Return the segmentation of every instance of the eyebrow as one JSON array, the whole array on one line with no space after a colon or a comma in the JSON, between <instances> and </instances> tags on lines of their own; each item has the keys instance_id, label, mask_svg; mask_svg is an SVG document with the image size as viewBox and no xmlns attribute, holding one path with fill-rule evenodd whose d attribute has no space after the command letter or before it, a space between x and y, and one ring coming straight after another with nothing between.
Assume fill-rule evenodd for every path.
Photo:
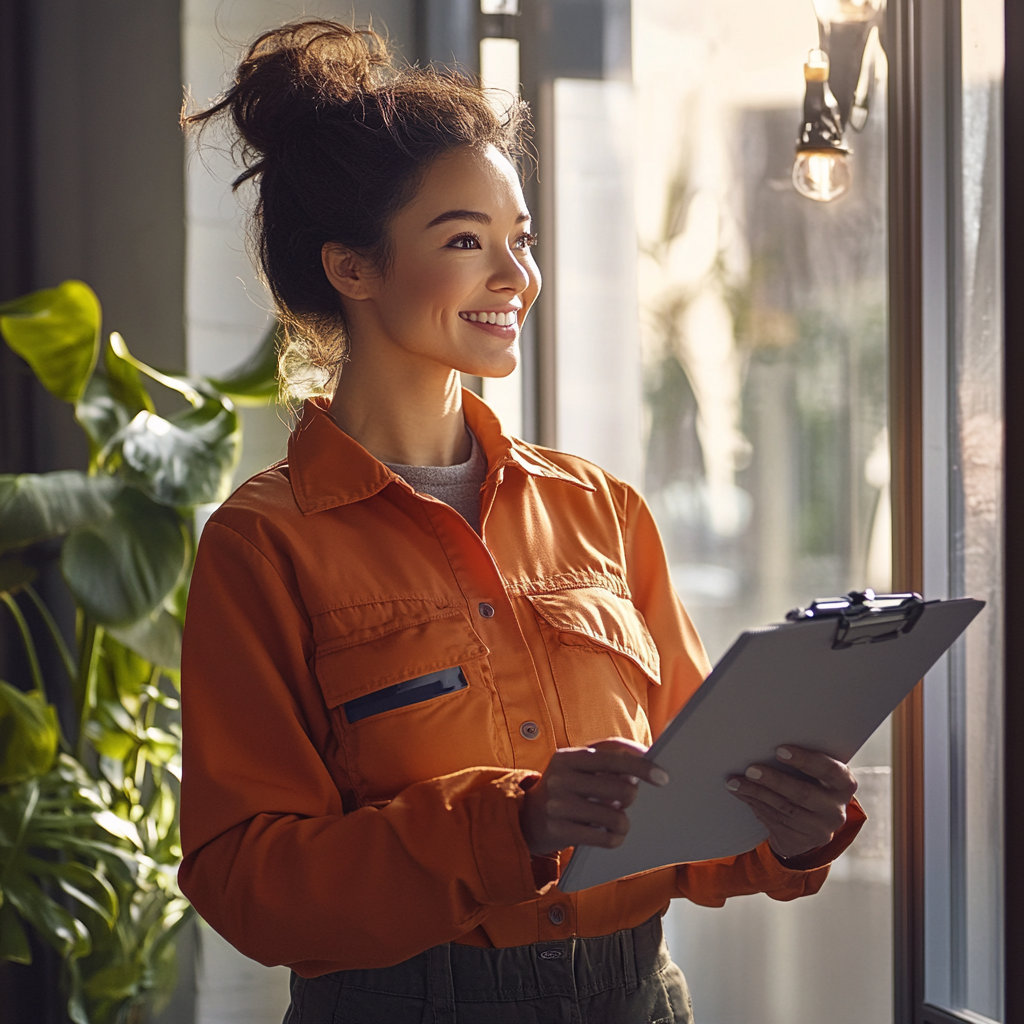
<instances>
[{"instance_id":1,"label":"eyebrow","mask_svg":"<svg viewBox=\"0 0 1024 1024\"><path fill-rule=\"evenodd\" d=\"M429 228L445 222L457 220L466 220L488 225L492 224L492 218L487 214L483 212L461 209L447 211L434 218L426 227ZM530 219L530 214L521 212L516 219L517 224L522 223Z\"/></svg>"}]
</instances>

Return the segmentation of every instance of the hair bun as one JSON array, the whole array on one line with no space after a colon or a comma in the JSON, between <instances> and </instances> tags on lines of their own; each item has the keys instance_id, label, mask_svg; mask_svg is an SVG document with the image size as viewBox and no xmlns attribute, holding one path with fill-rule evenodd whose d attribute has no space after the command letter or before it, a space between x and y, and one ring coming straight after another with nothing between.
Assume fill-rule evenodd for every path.
<instances>
[{"instance_id":1,"label":"hair bun","mask_svg":"<svg viewBox=\"0 0 1024 1024\"><path fill-rule=\"evenodd\" d=\"M345 305L324 272L323 249L329 242L358 254L383 273L393 256L390 221L413 197L434 160L463 148L494 148L511 162L521 153L529 125L527 108L518 100L500 117L477 81L456 71L393 62L386 41L374 32L324 20L303 20L263 34L246 50L230 89L213 106L183 118L186 125L204 125L212 118L231 116L233 143L246 168L234 183L257 179L250 223L250 247L273 296L285 337L279 363L283 390L293 399L332 392L347 356L349 341Z\"/></svg>"},{"instance_id":2,"label":"hair bun","mask_svg":"<svg viewBox=\"0 0 1024 1024\"><path fill-rule=\"evenodd\" d=\"M357 29L325 20L311 20L290 24L263 34L252 44L237 69L235 81L221 101L200 114L184 119L188 124L204 120L222 111L229 111L242 143L246 171L236 180L236 186L259 171L264 158L279 148L299 127L306 126L326 108L351 103L386 86L394 74L391 52L384 38L371 29Z\"/></svg>"}]
</instances>

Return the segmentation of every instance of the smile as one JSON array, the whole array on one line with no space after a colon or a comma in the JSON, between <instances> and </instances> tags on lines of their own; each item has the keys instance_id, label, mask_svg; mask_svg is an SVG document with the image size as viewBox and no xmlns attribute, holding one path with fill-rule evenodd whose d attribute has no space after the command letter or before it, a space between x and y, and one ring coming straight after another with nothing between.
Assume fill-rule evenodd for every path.
<instances>
[{"instance_id":1,"label":"smile","mask_svg":"<svg viewBox=\"0 0 1024 1024\"><path fill-rule=\"evenodd\" d=\"M473 322L487 323L499 326L511 326L517 323L517 311L514 310L509 312L460 312L459 316L463 319Z\"/></svg>"}]
</instances>

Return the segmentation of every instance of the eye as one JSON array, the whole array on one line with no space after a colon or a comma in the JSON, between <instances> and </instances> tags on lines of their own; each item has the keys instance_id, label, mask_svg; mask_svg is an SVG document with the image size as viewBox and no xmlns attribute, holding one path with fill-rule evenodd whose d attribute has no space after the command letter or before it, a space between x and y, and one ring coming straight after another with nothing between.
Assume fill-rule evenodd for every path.
<instances>
[{"instance_id":1,"label":"eye","mask_svg":"<svg viewBox=\"0 0 1024 1024\"><path fill-rule=\"evenodd\" d=\"M525 250L531 248L536 245L538 240L536 235L532 233L524 233L518 238L514 244L514 248Z\"/></svg>"},{"instance_id":2,"label":"eye","mask_svg":"<svg viewBox=\"0 0 1024 1024\"><path fill-rule=\"evenodd\" d=\"M447 243L447 247L465 250L471 250L481 248L479 236L471 233L467 233L455 237Z\"/></svg>"}]
</instances>

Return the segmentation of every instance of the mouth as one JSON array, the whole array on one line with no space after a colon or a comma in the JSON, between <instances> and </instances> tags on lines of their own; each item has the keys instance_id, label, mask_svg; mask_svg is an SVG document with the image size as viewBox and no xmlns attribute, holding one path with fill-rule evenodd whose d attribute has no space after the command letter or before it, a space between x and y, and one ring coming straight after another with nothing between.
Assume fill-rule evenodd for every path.
<instances>
[{"instance_id":1,"label":"mouth","mask_svg":"<svg viewBox=\"0 0 1024 1024\"><path fill-rule=\"evenodd\" d=\"M503 312L487 311L459 312L459 316L464 320L482 326L493 326L501 328L510 328L515 329L518 325L518 310L502 311Z\"/></svg>"}]
</instances>

